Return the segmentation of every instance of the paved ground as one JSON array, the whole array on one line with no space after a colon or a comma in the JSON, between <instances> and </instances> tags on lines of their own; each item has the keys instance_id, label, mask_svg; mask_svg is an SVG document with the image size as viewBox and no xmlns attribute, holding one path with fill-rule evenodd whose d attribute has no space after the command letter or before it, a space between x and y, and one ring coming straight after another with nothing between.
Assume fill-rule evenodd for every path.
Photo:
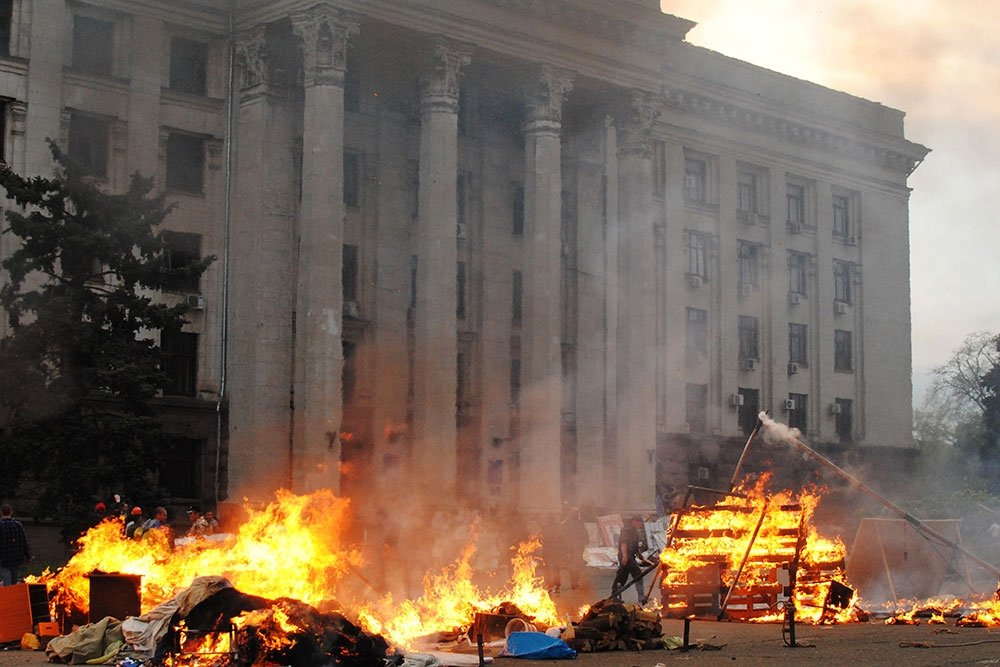
<instances>
[{"instance_id":1,"label":"paved ground","mask_svg":"<svg viewBox=\"0 0 1000 667\"><path fill-rule=\"evenodd\" d=\"M1000 665L1000 633L978 628L943 628L956 634L941 633L942 626L888 626L878 623L820 627L799 626L797 636L799 643L814 645L810 648L786 648L783 643L780 625L766 625L694 621L691 630L691 640L723 647L716 651L693 650L686 653L679 651L614 652L597 654L581 654L573 664L583 667L655 667L658 663L682 665L821 665L827 667L841 665L904 665L908 667L939 665ZM0 653L0 666L38 664L46 663L45 654L38 652L4 651ZM499 658L498 663L515 667L529 664L548 665L565 664L564 661L517 661ZM669 635L681 635L682 621L664 621L664 630ZM901 647L900 642L931 642L940 648ZM962 647L956 644L975 644Z\"/></svg>"}]
</instances>

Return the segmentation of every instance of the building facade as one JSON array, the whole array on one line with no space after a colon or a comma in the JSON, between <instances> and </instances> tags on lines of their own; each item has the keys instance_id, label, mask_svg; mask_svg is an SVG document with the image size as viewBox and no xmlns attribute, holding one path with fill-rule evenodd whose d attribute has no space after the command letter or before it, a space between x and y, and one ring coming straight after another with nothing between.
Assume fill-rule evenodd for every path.
<instances>
[{"instance_id":1,"label":"building facade","mask_svg":"<svg viewBox=\"0 0 1000 667\"><path fill-rule=\"evenodd\" d=\"M161 406L168 428L189 445L187 492L206 501L266 497L280 486L303 492L326 487L361 499L399 493L439 506L513 506L527 512L554 510L565 502L623 509L651 508L656 495L693 482L728 481L727 457L741 445L761 409L800 429L808 441L849 449L909 447L912 440L907 177L928 151L905 138L902 112L731 59L683 41L693 22L660 12L658 0L190 0L179 4L146 0L7 0L0 5L9 45L0 62L4 157L18 172L47 174L52 165L44 140L52 136L116 191L134 171L153 176L178 207L167 223L175 263L213 254L219 258L197 283L179 285L162 298L187 300L195 309L183 334L162 341L175 382Z\"/></svg>"}]
</instances>

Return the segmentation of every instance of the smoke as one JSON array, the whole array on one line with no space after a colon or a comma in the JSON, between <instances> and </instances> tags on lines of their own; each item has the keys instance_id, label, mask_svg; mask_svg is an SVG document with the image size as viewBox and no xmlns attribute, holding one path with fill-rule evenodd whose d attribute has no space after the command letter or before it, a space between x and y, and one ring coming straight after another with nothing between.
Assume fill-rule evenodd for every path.
<instances>
[{"instance_id":1,"label":"smoke","mask_svg":"<svg viewBox=\"0 0 1000 667\"><path fill-rule=\"evenodd\" d=\"M759 431L765 442L772 445L799 439L801 435L799 429L777 422L770 417L765 411L761 411L758 415L763 428Z\"/></svg>"}]
</instances>

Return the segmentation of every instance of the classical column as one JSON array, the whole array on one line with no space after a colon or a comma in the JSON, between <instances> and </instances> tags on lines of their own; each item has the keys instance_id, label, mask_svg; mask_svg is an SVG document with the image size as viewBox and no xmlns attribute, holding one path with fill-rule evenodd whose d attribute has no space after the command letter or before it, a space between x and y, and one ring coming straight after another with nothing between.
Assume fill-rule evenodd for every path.
<instances>
[{"instance_id":1,"label":"classical column","mask_svg":"<svg viewBox=\"0 0 1000 667\"><path fill-rule=\"evenodd\" d=\"M618 386L616 430L618 503L621 508L638 509L653 507L655 492L656 406L655 383L656 353L656 270L652 188L651 135L653 123L660 110L660 103L652 94L634 90L619 117L619 278L617 370Z\"/></svg>"},{"instance_id":2,"label":"classical column","mask_svg":"<svg viewBox=\"0 0 1000 667\"><path fill-rule=\"evenodd\" d=\"M342 414L342 258L344 222L343 175L344 76L348 38L358 30L358 22L343 15L325 3L291 14L293 32L302 39L304 76L302 187L299 226L297 291L296 296L295 373L292 467L292 489L299 493L324 488L339 489L340 433Z\"/></svg>"},{"instance_id":3,"label":"classical column","mask_svg":"<svg viewBox=\"0 0 1000 667\"><path fill-rule=\"evenodd\" d=\"M561 364L561 220L562 198L561 149L561 116L563 97L571 88L570 73L542 65L530 89L525 124L524 215L524 317L521 340L523 366L521 403L523 437L520 452L521 504L525 510L554 510L560 506L562 373Z\"/></svg>"},{"instance_id":4,"label":"classical column","mask_svg":"<svg viewBox=\"0 0 1000 667\"><path fill-rule=\"evenodd\" d=\"M276 56L266 36L267 27L259 24L238 36L235 46L240 68L238 109L233 139L235 145L234 190L230 238L228 374L229 414L228 496L239 503L244 497L266 501L276 488L290 485L289 444L290 415L289 402L292 374L294 273L289 270L295 259L294 199L298 191L292 166L293 116L287 104L288 94L271 63Z\"/></svg>"},{"instance_id":5,"label":"classical column","mask_svg":"<svg viewBox=\"0 0 1000 667\"><path fill-rule=\"evenodd\" d=\"M470 61L470 55L458 46L439 39L430 46L421 79L421 126L420 131L417 254L417 294L414 327L415 346L413 439L414 443L412 467L418 480L422 481L435 502L449 504L454 498L457 472L456 407L457 326L456 304L457 274L457 140L458 82L461 67Z\"/></svg>"}]
</instances>

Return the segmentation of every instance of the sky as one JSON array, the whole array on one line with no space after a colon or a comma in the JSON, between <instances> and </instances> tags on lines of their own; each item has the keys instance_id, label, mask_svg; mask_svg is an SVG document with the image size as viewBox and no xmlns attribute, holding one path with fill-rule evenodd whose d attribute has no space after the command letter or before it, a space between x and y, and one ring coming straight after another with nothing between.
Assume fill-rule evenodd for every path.
<instances>
[{"instance_id":1,"label":"sky","mask_svg":"<svg viewBox=\"0 0 1000 667\"><path fill-rule=\"evenodd\" d=\"M744 61L905 111L905 137L932 150L910 178L910 255L914 405L922 404L932 368L946 362L968 334L979 331L1000 332L1000 48L996 47L1000 24L1000 0L660 0L664 11L699 23L688 33L686 41Z\"/></svg>"}]
</instances>

